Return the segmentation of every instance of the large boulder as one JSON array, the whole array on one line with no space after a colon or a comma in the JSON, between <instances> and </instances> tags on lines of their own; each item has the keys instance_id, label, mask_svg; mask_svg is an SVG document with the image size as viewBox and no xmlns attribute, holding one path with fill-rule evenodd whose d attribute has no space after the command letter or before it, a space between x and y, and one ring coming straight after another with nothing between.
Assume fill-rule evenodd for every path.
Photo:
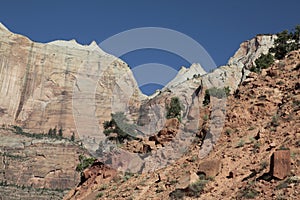
<instances>
[{"instance_id":1,"label":"large boulder","mask_svg":"<svg viewBox=\"0 0 300 200\"><path fill-rule=\"evenodd\" d=\"M217 176L220 171L221 167L221 161L219 160L206 160L208 161L201 162L198 166L198 174L205 174L207 178L208 177L213 177Z\"/></svg>"},{"instance_id":2,"label":"large boulder","mask_svg":"<svg viewBox=\"0 0 300 200\"><path fill-rule=\"evenodd\" d=\"M277 150L279 151L275 151L271 157L270 171L273 177L275 177L279 179L283 179L289 175L291 170L291 165L290 150Z\"/></svg>"}]
</instances>

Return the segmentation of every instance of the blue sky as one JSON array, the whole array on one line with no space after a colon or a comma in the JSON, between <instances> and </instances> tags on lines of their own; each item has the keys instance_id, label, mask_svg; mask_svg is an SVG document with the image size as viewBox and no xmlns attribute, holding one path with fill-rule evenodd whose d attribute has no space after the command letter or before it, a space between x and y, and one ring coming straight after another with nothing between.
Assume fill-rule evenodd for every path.
<instances>
[{"instance_id":1,"label":"blue sky","mask_svg":"<svg viewBox=\"0 0 300 200\"><path fill-rule=\"evenodd\" d=\"M107 1L97 0L74 1L62 0L43 1L37 0L2 0L0 8L0 21L8 27L11 31L25 35L34 41L47 42L59 39L76 39L79 43L88 44L94 40L98 43L120 32L139 27L162 27L172 29L184 33L195 40L204 47L218 66L225 64L238 48L241 42L251 38L260 33L275 33L285 29L292 29L296 24L300 24L300 17L299 12L300 4L299 0L254 0L248 1L226 0L212 0L208 1L194 0L181 1L177 0L153 0L149 1L137 0L111 0ZM161 63L172 67L177 70L183 65L190 66L187 61L171 53L150 49L131 52L121 57L133 68L144 63ZM142 86L144 93L151 93L156 86Z\"/></svg>"}]
</instances>

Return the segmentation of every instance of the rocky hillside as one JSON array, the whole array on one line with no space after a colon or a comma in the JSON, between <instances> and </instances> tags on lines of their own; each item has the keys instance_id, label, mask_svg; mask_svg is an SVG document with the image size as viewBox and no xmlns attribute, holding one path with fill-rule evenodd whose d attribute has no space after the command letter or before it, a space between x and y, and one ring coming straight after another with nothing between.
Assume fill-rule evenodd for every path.
<instances>
[{"instance_id":1,"label":"rocky hillside","mask_svg":"<svg viewBox=\"0 0 300 200\"><path fill-rule=\"evenodd\" d=\"M300 51L293 51L287 55L285 59L278 61L268 69L264 69L261 74L250 73L242 84L227 100L225 124L219 139L213 149L207 157L200 160L198 156L202 140L195 140L187 153L173 164L151 173L135 174L115 174L107 178L106 181L91 183L88 178L69 194L66 199L179 199L299 199L300 184L300 87L299 83L300 71ZM213 123L213 119L211 115L213 106L209 104L208 106L201 108L202 127L201 132L205 130L206 124ZM93 178L97 177L97 173L90 173L90 169L85 171L85 174L92 174ZM102 170L99 174L105 174ZM106 177L101 175L102 179Z\"/></svg>"}]
</instances>

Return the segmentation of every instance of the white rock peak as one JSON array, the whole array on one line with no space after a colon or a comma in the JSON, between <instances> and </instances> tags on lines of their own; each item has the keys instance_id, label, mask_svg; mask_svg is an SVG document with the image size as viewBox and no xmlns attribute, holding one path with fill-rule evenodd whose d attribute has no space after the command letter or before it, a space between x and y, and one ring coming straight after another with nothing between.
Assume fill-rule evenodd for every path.
<instances>
[{"instance_id":1,"label":"white rock peak","mask_svg":"<svg viewBox=\"0 0 300 200\"><path fill-rule=\"evenodd\" d=\"M170 88L174 87L179 84L184 82L189 79L191 79L195 76L202 76L206 74L206 72L201 66L199 63L194 63L188 68L182 66L175 78L168 83L166 87Z\"/></svg>"},{"instance_id":2,"label":"white rock peak","mask_svg":"<svg viewBox=\"0 0 300 200\"><path fill-rule=\"evenodd\" d=\"M68 41L64 40L56 40L48 43L48 44L53 45L65 47L79 49L90 51L96 51L100 53L101 54L105 54L105 52L99 47L95 41L93 41L88 45L84 45L80 44L74 39Z\"/></svg>"}]
</instances>

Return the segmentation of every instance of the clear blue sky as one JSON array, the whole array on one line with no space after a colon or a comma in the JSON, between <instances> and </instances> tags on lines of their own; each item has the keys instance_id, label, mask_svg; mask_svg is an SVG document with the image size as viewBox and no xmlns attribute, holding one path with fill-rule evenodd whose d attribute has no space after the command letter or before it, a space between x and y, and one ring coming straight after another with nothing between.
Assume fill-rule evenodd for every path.
<instances>
[{"instance_id":1,"label":"clear blue sky","mask_svg":"<svg viewBox=\"0 0 300 200\"><path fill-rule=\"evenodd\" d=\"M107 1L99 0L87 0L83 1L69 0L51 0L46 1L36 0L2 0L0 7L0 21L8 27L11 31L25 35L34 41L47 42L59 39L76 39L79 43L88 44L94 40L98 43L113 35L126 30L139 27L160 27L169 28L184 33L197 41L207 50L218 66L226 63L238 48L241 42L251 38L260 33L275 33L285 29L292 29L296 24L300 24L300 0L248 0L243 1L233 0L188 0L184 1L174 0L153 0L149 1L139 0L111 0ZM162 63L171 66L176 69L183 65L188 66L188 62L172 54L155 50L141 51L129 53L122 57L131 67L152 62ZM151 93L152 87L143 87L144 92Z\"/></svg>"}]
</instances>

